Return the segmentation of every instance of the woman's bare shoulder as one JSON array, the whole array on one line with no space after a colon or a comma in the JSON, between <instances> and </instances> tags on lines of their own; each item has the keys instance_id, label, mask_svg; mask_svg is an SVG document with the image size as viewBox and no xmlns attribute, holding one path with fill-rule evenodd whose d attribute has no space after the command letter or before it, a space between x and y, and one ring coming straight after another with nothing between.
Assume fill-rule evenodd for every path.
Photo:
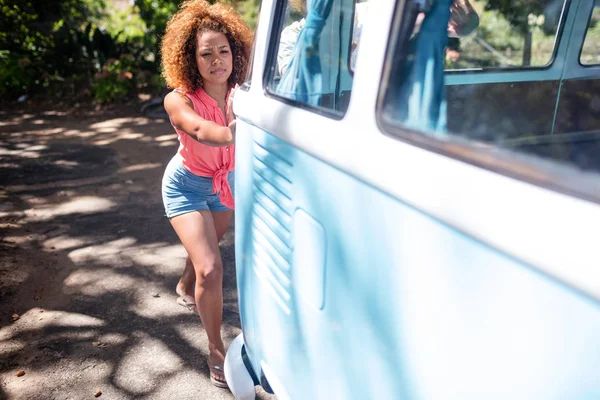
<instances>
[{"instance_id":1,"label":"woman's bare shoulder","mask_svg":"<svg viewBox=\"0 0 600 400\"><path fill-rule=\"evenodd\" d=\"M184 91L176 89L167 94L164 99L164 107L170 117L185 110L194 109L193 104L191 100Z\"/></svg>"},{"instance_id":2,"label":"woman's bare shoulder","mask_svg":"<svg viewBox=\"0 0 600 400\"><path fill-rule=\"evenodd\" d=\"M180 89L176 89L165 95L164 102L166 108L169 105L179 105L186 104L191 106L192 102L190 98L186 95L185 91Z\"/></svg>"}]
</instances>

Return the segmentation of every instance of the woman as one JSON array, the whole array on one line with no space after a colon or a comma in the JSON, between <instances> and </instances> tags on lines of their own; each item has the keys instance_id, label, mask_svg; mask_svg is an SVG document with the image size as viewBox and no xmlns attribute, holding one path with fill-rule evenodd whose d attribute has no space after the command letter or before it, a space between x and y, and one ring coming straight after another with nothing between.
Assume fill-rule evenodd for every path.
<instances>
[{"instance_id":1,"label":"woman","mask_svg":"<svg viewBox=\"0 0 600 400\"><path fill-rule=\"evenodd\" d=\"M212 5L202 0L191 0L184 3L168 23L161 47L163 75L168 86L174 90L165 97L164 104L180 142L179 150L168 165L163 176L162 193L166 214L188 254L184 271L176 290L180 297L177 302L197 312L207 333L209 345L208 363L211 382L218 387L227 387L223 371L225 351L220 332L223 306L222 290L223 266L218 244L228 227L234 208L233 191L235 122L229 102L234 86L243 82L248 64L252 35L239 14L230 7L219 3Z\"/></svg>"}]
</instances>

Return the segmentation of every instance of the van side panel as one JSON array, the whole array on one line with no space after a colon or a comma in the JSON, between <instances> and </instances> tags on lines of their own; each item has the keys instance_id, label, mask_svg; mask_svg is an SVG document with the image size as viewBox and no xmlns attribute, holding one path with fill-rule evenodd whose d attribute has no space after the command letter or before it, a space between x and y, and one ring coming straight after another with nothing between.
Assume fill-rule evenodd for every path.
<instances>
[{"instance_id":1,"label":"van side panel","mask_svg":"<svg viewBox=\"0 0 600 400\"><path fill-rule=\"evenodd\" d=\"M246 342L255 371L263 370L280 399L600 399L600 304L567 286L396 199L332 167L252 125L239 120L236 153L236 257L242 321Z\"/></svg>"}]
</instances>

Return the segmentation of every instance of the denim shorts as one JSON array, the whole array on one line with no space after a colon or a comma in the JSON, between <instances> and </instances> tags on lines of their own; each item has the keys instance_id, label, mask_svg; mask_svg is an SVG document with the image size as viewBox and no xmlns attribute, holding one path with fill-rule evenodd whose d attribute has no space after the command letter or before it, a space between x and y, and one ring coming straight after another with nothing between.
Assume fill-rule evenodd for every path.
<instances>
[{"instance_id":1,"label":"denim shorts","mask_svg":"<svg viewBox=\"0 0 600 400\"><path fill-rule=\"evenodd\" d=\"M168 164L162 179L162 197L167 218L172 218L179 215L199 210L209 210L215 212L227 211L231 209L221 203L218 193L213 194L213 178L199 176L192 173L183 166L181 157L177 154ZM231 188L232 194L234 194L234 171L228 172L228 181Z\"/></svg>"}]
</instances>

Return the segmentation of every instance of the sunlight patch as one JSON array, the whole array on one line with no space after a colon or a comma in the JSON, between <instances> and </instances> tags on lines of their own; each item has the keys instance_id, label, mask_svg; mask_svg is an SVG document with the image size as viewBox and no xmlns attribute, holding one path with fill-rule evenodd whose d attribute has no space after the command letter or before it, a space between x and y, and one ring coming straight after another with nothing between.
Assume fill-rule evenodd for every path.
<instances>
[{"instance_id":1,"label":"sunlight patch","mask_svg":"<svg viewBox=\"0 0 600 400\"><path fill-rule=\"evenodd\" d=\"M97 132L102 133L113 133L118 131L118 129L114 127L107 127L103 128L97 129Z\"/></svg>"},{"instance_id":2,"label":"sunlight patch","mask_svg":"<svg viewBox=\"0 0 600 400\"><path fill-rule=\"evenodd\" d=\"M53 164L59 166L74 167L80 165L80 163L75 161L65 160L58 160L53 163Z\"/></svg>"},{"instance_id":3,"label":"sunlight patch","mask_svg":"<svg viewBox=\"0 0 600 400\"><path fill-rule=\"evenodd\" d=\"M25 344L22 342L18 340L2 340L2 345L0 348L0 358L4 358L11 354L11 353L15 353L21 351L25 348ZM1 338L1 333L0 336Z\"/></svg>"},{"instance_id":4,"label":"sunlight patch","mask_svg":"<svg viewBox=\"0 0 600 400\"><path fill-rule=\"evenodd\" d=\"M85 131L77 130L73 129L66 132L65 132L64 136L70 137L71 136L75 136L83 138L88 138L96 135L99 133L92 131Z\"/></svg>"},{"instance_id":5,"label":"sunlight patch","mask_svg":"<svg viewBox=\"0 0 600 400\"><path fill-rule=\"evenodd\" d=\"M177 296L174 290L167 290L163 287L148 288L146 285L144 288L137 291L135 297L135 303L130 306L129 310L141 317L149 319L162 320L168 320L176 315L193 316L191 311L177 304L176 300Z\"/></svg>"},{"instance_id":6,"label":"sunlight patch","mask_svg":"<svg viewBox=\"0 0 600 400\"><path fill-rule=\"evenodd\" d=\"M130 166L123 168L121 168L118 172L119 174L132 172L136 171L143 170L151 169L160 167L163 165L160 163L145 163L141 164L131 165Z\"/></svg>"},{"instance_id":7,"label":"sunlight patch","mask_svg":"<svg viewBox=\"0 0 600 400\"><path fill-rule=\"evenodd\" d=\"M115 346L124 344L127 340L128 339L127 335L116 333L109 333L101 335L97 338L97 342L111 346Z\"/></svg>"},{"instance_id":8,"label":"sunlight patch","mask_svg":"<svg viewBox=\"0 0 600 400\"><path fill-rule=\"evenodd\" d=\"M129 130L124 131L113 136L105 139L97 140L94 144L99 146L103 146L111 144L120 140L138 140L144 137L144 134L140 133L133 133Z\"/></svg>"},{"instance_id":9,"label":"sunlight patch","mask_svg":"<svg viewBox=\"0 0 600 400\"><path fill-rule=\"evenodd\" d=\"M117 205L109 199L92 196L84 196L82 197L75 198L67 202L53 206L46 206L42 208L31 209L25 211L28 221L44 221L59 216L74 214L91 214L103 211L107 211Z\"/></svg>"},{"instance_id":10,"label":"sunlight patch","mask_svg":"<svg viewBox=\"0 0 600 400\"><path fill-rule=\"evenodd\" d=\"M194 349L186 349L184 354L178 355L171 350L170 346L166 344L164 340L172 341L178 339L167 337L161 340L141 332L136 332L135 334L137 341L136 345L131 347L128 352L124 354L117 371L114 374L117 385L128 392L134 393L139 395L151 393L162 382L184 370L185 364L181 356L190 357L189 351Z\"/></svg>"},{"instance_id":11,"label":"sunlight patch","mask_svg":"<svg viewBox=\"0 0 600 400\"><path fill-rule=\"evenodd\" d=\"M90 268L81 268L71 273L63 282L65 290L68 294L81 294L89 296L100 296L104 294L117 292L128 291L139 286L139 277L135 277L117 273L114 269L108 268L102 268L92 267Z\"/></svg>"},{"instance_id":12,"label":"sunlight patch","mask_svg":"<svg viewBox=\"0 0 600 400\"><path fill-rule=\"evenodd\" d=\"M155 140L153 141L160 142L175 140L177 139L177 134L167 134L159 136L153 139Z\"/></svg>"},{"instance_id":13,"label":"sunlight patch","mask_svg":"<svg viewBox=\"0 0 600 400\"><path fill-rule=\"evenodd\" d=\"M177 324L173 324L173 328L178 334L180 340L184 341L191 346L197 343L199 338L198 336L199 330L204 330L204 328L196 322L185 322ZM207 342L207 339L203 338L201 339Z\"/></svg>"},{"instance_id":14,"label":"sunlight patch","mask_svg":"<svg viewBox=\"0 0 600 400\"><path fill-rule=\"evenodd\" d=\"M49 327L62 327L95 328L105 326L105 322L101 319L78 313L62 311L50 310L34 307L20 315L18 320L11 325L4 327L0 330L0 339L3 343L3 347L5 342L10 343L12 347L19 347L19 340L22 333L30 331L32 326L40 330Z\"/></svg>"},{"instance_id":15,"label":"sunlight patch","mask_svg":"<svg viewBox=\"0 0 600 400\"><path fill-rule=\"evenodd\" d=\"M26 134L32 134L38 136L47 136L59 134L64 132L66 130L63 128L56 128L52 129L45 129L42 131L26 131L19 133L19 135Z\"/></svg>"},{"instance_id":16,"label":"sunlight patch","mask_svg":"<svg viewBox=\"0 0 600 400\"><path fill-rule=\"evenodd\" d=\"M77 313L69 312L48 310L45 313L44 319L51 323L47 325L69 327L100 327L106 325L104 321L100 319L86 315ZM34 317L37 317L36 313L33 311Z\"/></svg>"},{"instance_id":17,"label":"sunlight patch","mask_svg":"<svg viewBox=\"0 0 600 400\"><path fill-rule=\"evenodd\" d=\"M114 118L116 119L112 119L103 121L96 123L90 125L89 128L93 129L98 130L106 128L119 128L123 125L129 123L130 123L131 118Z\"/></svg>"},{"instance_id":18,"label":"sunlight patch","mask_svg":"<svg viewBox=\"0 0 600 400\"><path fill-rule=\"evenodd\" d=\"M148 249L147 248L131 249L127 250L124 254L130 257L137 264L150 267L151 266L162 266L172 264L174 259L184 259L187 254L183 246L181 245L171 245L162 248Z\"/></svg>"},{"instance_id":19,"label":"sunlight patch","mask_svg":"<svg viewBox=\"0 0 600 400\"><path fill-rule=\"evenodd\" d=\"M80 247L88 245L94 242L94 239L90 237L72 237L64 235L59 235L61 236L54 237L44 242L44 249L47 251L59 251L77 247Z\"/></svg>"},{"instance_id":20,"label":"sunlight patch","mask_svg":"<svg viewBox=\"0 0 600 400\"><path fill-rule=\"evenodd\" d=\"M122 253L126 249L136 244L137 240L131 237L125 237L109 242L78 249L69 253L68 256L74 263L96 262L109 263L119 263L121 259L125 258Z\"/></svg>"},{"instance_id":21,"label":"sunlight patch","mask_svg":"<svg viewBox=\"0 0 600 400\"><path fill-rule=\"evenodd\" d=\"M157 256L166 258L167 259L171 259L184 258L188 255L184 248L182 244L173 245L163 246L155 249L154 252Z\"/></svg>"}]
</instances>

